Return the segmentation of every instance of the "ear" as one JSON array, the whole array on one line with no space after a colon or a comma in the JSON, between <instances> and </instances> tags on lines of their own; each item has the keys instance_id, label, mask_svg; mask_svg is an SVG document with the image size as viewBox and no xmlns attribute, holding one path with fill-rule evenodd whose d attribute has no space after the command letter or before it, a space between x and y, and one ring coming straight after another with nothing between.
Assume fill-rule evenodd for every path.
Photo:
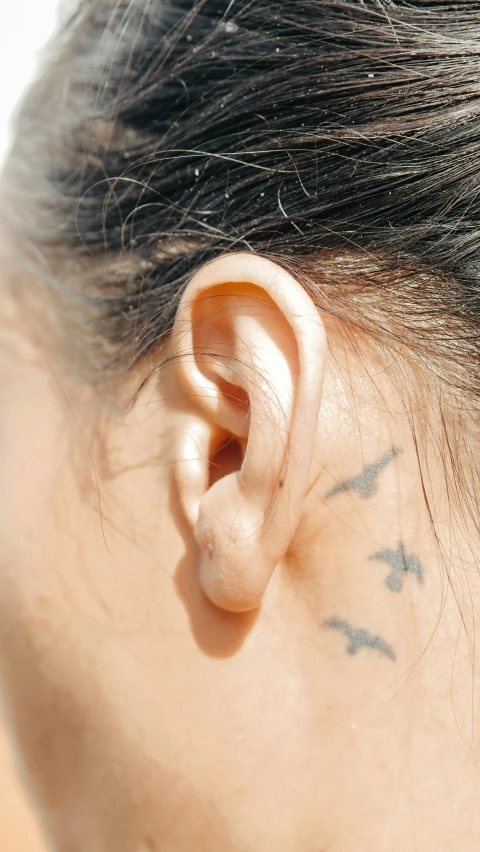
<instances>
[{"instance_id":1,"label":"ear","mask_svg":"<svg viewBox=\"0 0 480 852\"><path fill-rule=\"evenodd\" d=\"M200 269L187 287L178 310L172 337L183 414L179 419L175 474L180 502L200 549L199 579L206 596L216 605L230 611L248 611L259 606L272 574L286 554L300 518L304 498L310 483L326 356L326 342L322 320L309 295L289 273L271 261L253 254L239 253L220 258Z\"/></svg>"}]
</instances>

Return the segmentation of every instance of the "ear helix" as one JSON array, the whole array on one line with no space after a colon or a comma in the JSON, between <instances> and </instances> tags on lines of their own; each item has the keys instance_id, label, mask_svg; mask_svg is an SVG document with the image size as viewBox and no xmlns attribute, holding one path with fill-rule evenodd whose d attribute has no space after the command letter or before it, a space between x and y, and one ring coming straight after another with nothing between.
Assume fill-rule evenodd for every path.
<instances>
[{"instance_id":1,"label":"ear helix","mask_svg":"<svg viewBox=\"0 0 480 852\"><path fill-rule=\"evenodd\" d=\"M180 429L175 451L175 477L177 485L177 489L182 509L189 525L194 528L198 519L200 501L208 488L209 472L209 456L210 430L204 420L193 417L186 418Z\"/></svg>"}]
</instances>

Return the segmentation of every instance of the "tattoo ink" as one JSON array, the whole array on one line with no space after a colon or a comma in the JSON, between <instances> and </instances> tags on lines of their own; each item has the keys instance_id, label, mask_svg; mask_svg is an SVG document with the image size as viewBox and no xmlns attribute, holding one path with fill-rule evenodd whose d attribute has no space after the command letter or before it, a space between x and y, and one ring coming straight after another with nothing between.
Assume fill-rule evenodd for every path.
<instances>
[{"instance_id":1,"label":"tattoo ink","mask_svg":"<svg viewBox=\"0 0 480 852\"><path fill-rule=\"evenodd\" d=\"M386 585L393 591L400 591L403 586L404 576L408 573L415 575L419 583L423 583L424 579L424 573L422 564L417 556L409 556L406 552L404 544L400 543L397 550L386 550L378 552L370 556L369 559L384 562L389 565L391 569L386 579Z\"/></svg>"},{"instance_id":2,"label":"tattoo ink","mask_svg":"<svg viewBox=\"0 0 480 852\"><path fill-rule=\"evenodd\" d=\"M364 498L370 498L377 492L377 481L380 473L392 460L397 455L401 452L401 448L392 448L385 453L377 462L366 465L363 472L339 484L330 490L325 497L329 498L339 493L352 490L357 491L360 496Z\"/></svg>"},{"instance_id":3,"label":"tattoo ink","mask_svg":"<svg viewBox=\"0 0 480 852\"><path fill-rule=\"evenodd\" d=\"M336 618L332 618L323 622L324 627L338 630L344 634L348 639L349 643L346 650L350 655L354 655L361 647L365 647L379 650L384 655L395 662L396 656L389 644L380 637L373 634L367 630L362 628L358 629L353 627L346 621Z\"/></svg>"}]
</instances>

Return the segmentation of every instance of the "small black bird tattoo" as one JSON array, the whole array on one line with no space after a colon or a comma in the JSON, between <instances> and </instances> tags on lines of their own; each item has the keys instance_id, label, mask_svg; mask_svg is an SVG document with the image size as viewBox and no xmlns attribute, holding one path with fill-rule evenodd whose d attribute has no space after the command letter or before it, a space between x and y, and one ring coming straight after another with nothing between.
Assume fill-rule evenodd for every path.
<instances>
[{"instance_id":1,"label":"small black bird tattoo","mask_svg":"<svg viewBox=\"0 0 480 852\"><path fill-rule=\"evenodd\" d=\"M396 550L385 550L377 552L369 557L370 560L375 560L384 562L389 565L391 569L386 579L387 586L393 591L398 591L402 590L404 577L408 573L415 575L419 583L423 583L424 579L424 573L422 564L416 556L407 554L404 544L401 542Z\"/></svg>"},{"instance_id":2,"label":"small black bird tattoo","mask_svg":"<svg viewBox=\"0 0 480 852\"><path fill-rule=\"evenodd\" d=\"M348 638L349 642L346 651L351 655L355 655L361 647L365 647L379 650L383 654L395 662L396 656L389 644L380 637L375 635L363 628L355 628L346 621L338 618L332 618L324 621L324 627L335 629L340 631Z\"/></svg>"},{"instance_id":3,"label":"small black bird tattoo","mask_svg":"<svg viewBox=\"0 0 480 852\"><path fill-rule=\"evenodd\" d=\"M326 497L329 498L339 493L352 490L357 491L360 496L364 498L370 498L376 493L378 485L377 482L379 474L392 460L397 455L401 452L401 448L392 448L386 452L377 462L366 465L362 473L340 483L334 487L327 493Z\"/></svg>"}]
</instances>

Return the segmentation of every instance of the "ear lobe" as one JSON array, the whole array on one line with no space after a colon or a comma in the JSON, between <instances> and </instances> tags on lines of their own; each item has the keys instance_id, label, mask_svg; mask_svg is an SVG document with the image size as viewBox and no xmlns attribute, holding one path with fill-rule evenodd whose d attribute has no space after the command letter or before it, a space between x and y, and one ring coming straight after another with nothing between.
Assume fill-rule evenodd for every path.
<instances>
[{"instance_id":1,"label":"ear lobe","mask_svg":"<svg viewBox=\"0 0 480 852\"><path fill-rule=\"evenodd\" d=\"M179 433L179 461L176 468L177 484L183 506L200 549L199 579L206 596L216 605L230 611L248 611L259 606L273 572L286 553L300 518L304 498L309 486L321 399L326 355L325 331L318 311L300 284L285 270L264 258L244 253L223 257L204 267L191 281L179 308L173 334L174 348L178 359L178 380L189 409ZM209 471L212 448L221 436L235 440L245 450L241 467L212 481Z\"/></svg>"}]
</instances>

